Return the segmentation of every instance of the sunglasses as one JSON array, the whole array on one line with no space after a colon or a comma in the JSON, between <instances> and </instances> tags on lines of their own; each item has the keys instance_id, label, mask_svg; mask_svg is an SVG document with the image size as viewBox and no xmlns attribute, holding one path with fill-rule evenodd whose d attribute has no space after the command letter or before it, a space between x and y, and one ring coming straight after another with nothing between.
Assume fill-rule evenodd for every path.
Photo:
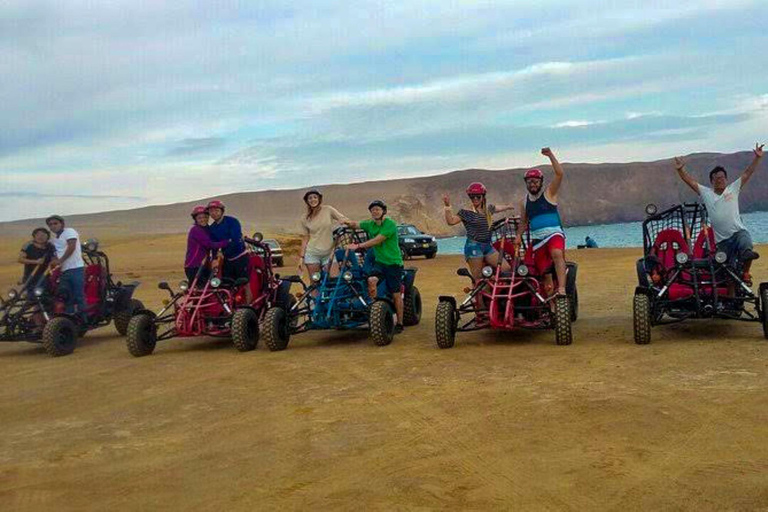
<instances>
[{"instance_id":1,"label":"sunglasses","mask_svg":"<svg viewBox=\"0 0 768 512\"><path fill-rule=\"evenodd\" d=\"M482 199L483 197L483 195L477 194L476 194L469 195L469 198L472 199Z\"/></svg>"}]
</instances>

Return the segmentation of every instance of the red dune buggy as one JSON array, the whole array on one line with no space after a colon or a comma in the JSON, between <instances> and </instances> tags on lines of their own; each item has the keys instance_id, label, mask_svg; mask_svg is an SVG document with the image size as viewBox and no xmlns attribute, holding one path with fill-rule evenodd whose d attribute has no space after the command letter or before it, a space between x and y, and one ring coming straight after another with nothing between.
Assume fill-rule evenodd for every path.
<instances>
[{"instance_id":1,"label":"red dune buggy","mask_svg":"<svg viewBox=\"0 0 768 512\"><path fill-rule=\"evenodd\" d=\"M437 344L441 348L454 347L456 333L487 328L496 330L537 329L554 329L557 345L568 345L572 343L571 323L578 318L578 296L576 284L577 264L567 262L566 296L560 297L548 293L546 283L548 276L554 286L550 289L557 290L557 282L552 261L536 267L529 231L525 233L521 246L523 256L515 253L514 244L519 218L505 218L497 221L491 227L494 247L499 251L499 264L494 267L485 265L480 279L472 281L472 286L464 290L468 294L459 305L453 296L440 296L436 312L435 328ZM467 268L460 268L456 273L473 279Z\"/></svg>"},{"instance_id":2,"label":"red dune buggy","mask_svg":"<svg viewBox=\"0 0 768 512\"><path fill-rule=\"evenodd\" d=\"M42 344L48 354L55 357L71 354L75 349L78 337L93 329L107 325L113 320L118 334L125 335L133 313L144 308L143 303L131 297L139 282L125 284L113 281L108 256L99 250L97 240L88 240L82 247L82 253L85 264L84 294L87 308L84 317L66 314L66 296L57 289L61 274L58 269L40 276L35 283L26 282L18 289L9 290L8 297L0 307L0 342L14 342L23 341ZM35 271L29 278L34 279Z\"/></svg>"},{"instance_id":3,"label":"red dune buggy","mask_svg":"<svg viewBox=\"0 0 768 512\"><path fill-rule=\"evenodd\" d=\"M282 280L274 273L270 246L264 242L260 234L256 233L253 238L245 238L249 261L249 276L232 281L219 276L220 269L214 270L206 280L200 271L191 283L184 280L179 285L179 291L174 292L166 281L157 285L170 293L170 298L162 309L156 314L148 310L143 310L134 315L129 324L126 342L129 352L136 357L146 356L153 352L157 342L177 337L192 337L207 336L231 339L236 349L242 352L255 350L259 339L259 323L264 312L273 305L280 304L287 309L294 298L290 295L290 280ZM246 287L250 287L252 300L248 303ZM209 265L213 258L209 256Z\"/></svg>"},{"instance_id":4,"label":"red dune buggy","mask_svg":"<svg viewBox=\"0 0 768 512\"><path fill-rule=\"evenodd\" d=\"M692 203L676 205L659 213L655 205L646 206L647 219L643 222L644 255L637 263L638 286L635 291L633 302L634 341L638 344L648 344L651 340L651 330L653 326L679 322L689 319L715 318L762 322L764 334L768 338L768 319L765 312L768 301L768 283L761 283L757 294L742 280L741 262L729 260L727 253L717 250L713 231L708 225L707 211L703 205Z\"/></svg>"}]
</instances>

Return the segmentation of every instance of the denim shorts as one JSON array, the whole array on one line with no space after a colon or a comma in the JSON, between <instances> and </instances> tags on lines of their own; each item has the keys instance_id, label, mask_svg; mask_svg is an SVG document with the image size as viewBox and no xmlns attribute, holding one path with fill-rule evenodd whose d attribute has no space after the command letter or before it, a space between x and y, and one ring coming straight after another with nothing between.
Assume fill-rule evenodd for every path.
<instances>
[{"instance_id":1,"label":"denim shorts","mask_svg":"<svg viewBox=\"0 0 768 512\"><path fill-rule=\"evenodd\" d=\"M467 238L464 249L464 254L466 259L475 258L481 258L493 254L497 252L491 243L486 243L478 242L468 239Z\"/></svg>"},{"instance_id":2,"label":"denim shorts","mask_svg":"<svg viewBox=\"0 0 768 512\"><path fill-rule=\"evenodd\" d=\"M323 255L317 255L308 251L304 254L304 263L307 264L326 266L330 262L331 258L331 254Z\"/></svg>"},{"instance_id":3,"label":"denim shorts","mask_svg":"<svg viewBox=\"0 0 768 512\"><path fill-rule=\"evenodd\" d=\"M751 236L747 230L739 230L730 237L724 240L720 241L717 245L718 250L725 252L728 257L728 261L741 260L743 253L747 250L753 250L753 245Z\"/></svg>"}]
</instances>

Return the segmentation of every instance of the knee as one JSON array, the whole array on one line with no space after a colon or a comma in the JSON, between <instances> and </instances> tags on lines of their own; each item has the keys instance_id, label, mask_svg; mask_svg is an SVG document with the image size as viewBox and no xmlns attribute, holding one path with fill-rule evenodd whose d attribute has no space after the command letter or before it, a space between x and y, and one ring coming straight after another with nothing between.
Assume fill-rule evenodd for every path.
<instances>
[{"instance_id":1,"label":"knee","mask_svg":"<svg viewBox=\"0 0 768 512\"><path fill-rule=\"evenodd\" d=\"M551 256L553 260L559 262L564 261L564 254L563 250L559 249L553 249L551 252Z\"/></svg>"}]
</instances>

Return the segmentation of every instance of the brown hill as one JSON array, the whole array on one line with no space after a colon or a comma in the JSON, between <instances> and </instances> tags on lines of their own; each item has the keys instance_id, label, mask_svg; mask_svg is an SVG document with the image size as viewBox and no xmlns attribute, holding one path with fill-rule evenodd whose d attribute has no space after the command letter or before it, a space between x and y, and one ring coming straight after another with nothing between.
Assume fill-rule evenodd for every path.
<instances>
[{"instance_id":1,"label":"brown hill","mask_svg":"<svg viewBox=\"0 0 768 512\"><path fill-rule=\"evenodd\" d=\"M651 162L590 164L565 164L566 177L561 194L562 211L566 224L571 225L623 222L642 219L644 205L650 202L665 206L684 200L692 200L696 197L678 178L669 159ZM434 176L342 185L330 185L322 187L326 203L333 205L352 218L365 218L370 199L384 199L390 205L390 215L398 221L414 223L428 232L439 235L459 234L462 230L447 227L442 218L442 193L450 193L454 207L465 202L464 189L470 182L481 181L490 189L489 198L491 202L504 203L520 200L524 192L522 177L525 169L490 170L470 169ZM190 223L188 213L192 205L205 201L201 200L128 210L69 216L69 222L83 233L83 237L117 235L128 232L151 234L184 232ZM303 189L236 193L218 197L227 203L228 212L240 218L246 230L289 233L297 232L297 222L303 211ZM735 178L751 162L752 152L742 152L733 154L701 153L688 156L688 168L700 181L707 182L707 172L716 165L723 165ZM768 210L768 176L758 176L743 193L740 203L743 211ZM26 236L33 227L43 224L40 218L1 224L5 236ZM539 166L549 178L552 172L550 166Z\"/></svg>"}]
</instances>

